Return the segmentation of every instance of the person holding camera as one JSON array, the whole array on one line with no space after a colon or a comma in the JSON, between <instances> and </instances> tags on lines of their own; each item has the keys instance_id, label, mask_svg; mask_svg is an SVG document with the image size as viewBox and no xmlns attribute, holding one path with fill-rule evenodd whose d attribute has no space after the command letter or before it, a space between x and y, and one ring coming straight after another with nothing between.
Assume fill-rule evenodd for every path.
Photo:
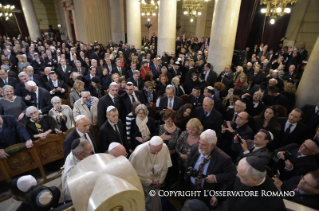
<instances>
[{"instance_id":1,"label":"person holding camera","mask_svg":"<svg viewBox=\"0 0 319 211\"><path fill-rule=\"evenodd\" d=\"M315 140L308 139L300 146L297 144L293 143L278 149L274 151L274 155L279 159L276 165L274 166L273 171L277 173L279 171L280 174L279 177L280 180L286 180L294 176L300 175L305 175L307 172L315 170L319 167L315 156L319 154L319 141Z\"/></svg>"}]
</instances>

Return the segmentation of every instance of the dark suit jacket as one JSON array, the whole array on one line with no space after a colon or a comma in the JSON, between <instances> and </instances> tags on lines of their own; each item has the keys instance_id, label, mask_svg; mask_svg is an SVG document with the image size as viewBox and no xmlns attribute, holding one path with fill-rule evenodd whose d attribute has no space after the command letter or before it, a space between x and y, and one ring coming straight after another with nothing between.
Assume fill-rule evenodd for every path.
<instances>
[{"instance_id":1,"label":"dark suit jacket","mask_svg":"<svg viewBox=\"0 0 319 211\"><path fill-rule=\"evenodd\" d=\"M242 147L240 143L236 142L233 142L231 147L233 151L238 153L238 155L235 161L236 164L238 164L238 163L242 158L247 157L254 156L259 157L260 161L261 162L265 165L269 165L268 164L271 158L269 151L267 147L263 147L261 148L246 154L242 153L244 152Z\"/></svg>"},{"instance_id":2,"label":"dark suit jacket","mask_svg":"<svg viewBox=\"0 0 319 211\"><path fill-rule=\"evenodd\" d=\"M53 55L52 55L50 60L47 56L44 61L45 62L45 66L48 67L52 67L56 68L58 65L57 57Z\"/></svg>"},{"instance_id":3,"label":"dark suit jacket","mask_svg":"<svg viewBox=\"0 0 319 211\"><path fill-rule=\"evenodd\" d=\"M98 112L98 125L100 129L105 122L107 118L106 117L106 111L107 107L111 105L116 107L118 109L119 115L121 112L120 100L118 98L119 102L119 106L116 106L113 101L111 97L110 98L109 94L105 95L101 98L100 99L97 106Z\"/></svg>"},{"instance_id":4,"label":"dark suit jacket","mask_svg":"<svg viewBox=\"0 0 319 211\"><path fill-rule=\"evenodd\" d=\"M196 101L195 97L191 94L190 93L189 100L189 104L190 102L193 106L193 108L201 107L203 103L203 99L206 98L202 95L200 95Z\"/></svg>"},{"instance_id":5,"label":"dark suit jacket","mask_svg":"<svg viewBox=\"0 0 319 211\"><path fill-rule=\"evenodd\" d=\"M114 67L112 71L112 74L117 73L121 76L119 77L124 76L125 76L126 79L127 77L127 72L125 67L121 67L121 70L122 74L120 74L118 68L116 67Z\"/></svg>"},{"instance_id":6,"label":"dark suit jacket","mask_svg":"<svg viewBox=\"0 0 319 211\"><path fill-rule=\"evenodd\" d=\"M39 134L45 132L50 129L52 130L52 133L55 133L55 125L53 119L49 116L43 116L39 123L42 127L41 127L43 131L41 132L39 132L37 127L36 127L35 123L30 121L30 119L26 124L26 128L31 137L31 139L34 141L38 139L33 137L33 136L37 134Z\"/></svg>"},{"instance_id":7,"label":"dark suit jacket","mask_svg":"<svg viewBox=\"0 0 319 211\"><path fill-rule=\"evenodd\" d=\"M141 144L141 143L136 140L136 137L142 137L142 135L136 123L136 119L134 119L131 123L131 148L134 150L136 147L137 146ZM156 126L153 118L149 117L148 118L147 126L149 129L150 133L150 137L152 137L156 135Z\"/></svg>"},{"instance_id":8,"label":"dark suit jacket","mask_svg":"<svg viewBox=\"0 0 319 211\"><path fill-rule=\"evenodd\" d=\"M63 88L65 90L62 94L62 92L57 92L57 90L54 94L50 94L53 98L53 96L57 96L61 98L65 98L65 93L69 92L68 91L68 87L64 81L62 80L58 80L58 87ZM56 86L55 88L52 81L46 83L46 87L49 93L50 93L50 91L56 88Z\"/></svg>"},{"instance_id":9,"label":"dark suit jacket","mask_svg":"<svg viewBox=\"0 0 319 211\"><path fill-rule=\"evenodd\" d=\"M93 59L97 60L97 64L99 64L100 59L98 55L94 52L90 55L91 60L92 59Z\"/></svg>"},{"instance_id":10,"label":"dark suit jacket","mask_svg":"<svg viewBox=\"0 0 319 211\"><path fill-rule=\"evenodd\" d=\"M174 101L173 108L171 108L175 111L176 111L183 105L183 101L180 97L174 96ZM158 110L160 113L163 109L167 109L168 105L168 99L167 97L163 97L162 99L161 97L159 108L158 106Z\"/></svg>"},{"instance_id":11,"label":"dark suit jacket","mask_svg":"<svg viewBox=\"0 0 319 211\"><path fill-rule=\"evenodd\" d=\"M31 139L29 134L25 128L11 115L1 115L1 116L3 120L2 131L2 135L3 135L0 139L0 149L4 149L9 146L22 142L24 142Z\"/></svg>"},{"instance_id":12,"label":"dark suit jacket","mask_svg":"<svg viewBox=\"0 0 319 211\"><path fill-rule=\"evenodd\" d=\"M120 134L119 134L114 130L112 125L110 125L109 121L105 121L105 122L102 126L99 131L99 138L100 142L99 151L102 153L106 152L108 149L109 145L113 142L117 142L122 144L125 148L128 153L129 151L129 145L126 138L126 134L125 127L120 119L117 124L118 129Z\"/></svg>"},{"instance_id":13,"label":"dark suit jacket","mask_svg":"<svg viewBox=\"0 0 319 211\"><path fill-rule=\"evenodd\" d=\"M209 76L208 74L207 78L206 82L207 81L209 86L213 86L214 88L214 84L215 84L217 80L217 76L216 72L215 72L211 70L209 72ZM201 75L204 79L205 81L205 72L204 70L201 74Z\"/></svg>"},{"instance_id":14,"label":"dark suit jacket","mask_svg":"<svg viewBox=\"0 0 319 211\"><path fill-rule=\"evenodd\" d=\"M47 114L53 106L52 107L51 101L51 97L48 91L43 88L39 87L38 86L39 91L38 92L38 109L40 109L42 113L43 114Z\"/></svg>"},{"instance_id":15,"label":"dark suit jacket","mask_svg":"<svg viewBox=\"0 0 319 211\"><path fill-rule=\"evenodd\" d=\"M122 107L122 117L126 118L127 114L131 113L132 111L132 105L131 100L129 95L126 92L120 96L120 99L121 103L120 103ZM136 94L135 95L142 105L146 103L142 92L137 90L133 92Z\"/></svg>"},{"instance_id":16,"label":"dark suit jacket","mask_svg":"<svg viewBox=\"0 0 319 211\"><path fill-rule=\"evenodd\" d=\"M150 68L153 74L153 77L155 77L157 73L158 73L155 65L154 64L150 66ZM161 71L162 66L160 65L158 65L159 71L160 73Z\"/></svg>"},{"instance_id":17,"label":"dark suit jacket","mask_svg":"<svg viewBox=\"0 0 319 211\"><path fill-rule=\"evenodd\" d=\"M265 74L260 70L255 76L254 72L252 72L250 76L254 77L255 83L256 84L260 84L264 81L265 77Z\"/></svg>"},{"instance_id":18,"label":"dark suit jacket","mask_svg":"<svg viewBox=\"0 0 319 211\"><path fill-rule=\"evenodd\" d=\"M63 143L64 155L65 160L66 158L69 154L71 151L71 146L73 141L78 138L81 138L76 129L75 127L67 136L64 141ZM97 149L95 140L91 132L89 130L88 134L94 146L92 146L94 149L95 153L99 152L97 150Z\"/></svg>"},{"instance_id":19,"label":"dark suit jacket","mask_svg":"<svg viewBox=\"0 0 319 211\"><path fill-rule=\"evenodd\" d=\"M138 81L138 85L136 82L134 78L133 77L129 77L127 81L130 82L132 82L134 86L135 86L140 90L142 90L144 86L144 82L142 78L140 77Z\"/></svg>"},{"instance_id":20,"label":"dark suit jacket","mask_svg":"<svg viewBox=\"0 0 319 211\"><path fill-rule=\"evenodd\" d=\"M194 117L198 118L201 122L204 128L204 130L208 129L212 129L215 130L216 134L220 131L223 119L222 115L215 109L213 108L211 111L210 115L207 118L204 113L204 109L201 107L199 107L195 109L195 113Z\"/></svg>"},{"instance_id":21,"label":"dark suit jacket","mask_svg":"<svg viewBox=\"0 0 319 211\"><path fill-rule=\"evenodd\" d=\"M66 69L64 73L62 66L61 68L61 66L56 69L56 72L59 78L60 79L64 81L66 84L67 82L70 77L70 75L72 71L72 67L70 65L66 65Z\"/></svg>"},{"instance_id":22,"label":"dark suit jacket","mask_svg":"<svg viewBox=\"0 0 319 211\"><path fill-rule=\"evenodd\" d=\"M288 119L287 117L280 117L276 119L281 126L281 142L279 143L279 147L281 147L285 146L289 144L296 143L300 145L305 141L305 135L307 130L307 126L303 123L301 121L297 123L297 125L293 131L290 134L286 135L285 134L285 125Z\"/></svg>"},{"instance_id":23,"label":"dark suit jacket","mask_svg":"<svg viewBox=\"0 0 319 211\"><path fill-rule=\"evenodd\" d=\"M8 82L8 86L9 85L15 88L18 83L16 78L15 78L8 76L7 78ZM0 87L3 87L5 85L3 79L0 78Z\"/></svg>"},{"instance_id":24,"label":"dark suit jacket","mask_svg":"<svg viewBox=\"0 0 319 211\"><path fill-rule=\"evenodd\" d=\"M308 126L307 132L310 138L314 138L313 137L315 134L316 128L319 124L319 115L316 115L315 111L316 105L312 105L306 104L301 109L303 112L303 116L301 120L304 124Z\"/></svg>"},{"instance_id":25,"label":"dark suit jacket","mask_svg":"<svg viewBox=\"0 0 319 211\"><path fill-rule=\"evenodd\" d=\"M91 84L91 77L89 73L88 76L87 74L84 78L85 80L85 84L86 90L88 90ZM97 75L94 76L99 79L99 76Z\"/></svg>"},{"instance_id":26,"label":"dark suit jacket","mask_svg":"<svg viewBox=\"0 0 319 211\"><path fill-rule=\"evenodd\" d=\"M46 88L46 83L52 80L50 78L49 81L46 75L42 75L40 78L40 83L43 88Z\"/></svg>"}]
</instances>

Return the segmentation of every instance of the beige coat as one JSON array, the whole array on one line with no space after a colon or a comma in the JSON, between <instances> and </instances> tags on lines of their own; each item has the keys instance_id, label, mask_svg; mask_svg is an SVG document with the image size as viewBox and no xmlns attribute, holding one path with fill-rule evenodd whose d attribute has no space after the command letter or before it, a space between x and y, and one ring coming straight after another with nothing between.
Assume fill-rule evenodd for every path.
<instances>
[{"instance_id":1,"label":"beige coat","mask_svg":"<svg viewBox=\"0 0 319 211\"><path fill-rule=\"evenodd\" d=\"M74 104L73 111L73 116L75 120L77 115L84 115L88 118L89 118L91 124L97 124L97 106L99 99L95 97L94 98L93 104L89 110L88 106L83 102L82 98L78 99Z\"/></svg>"}]
</instances>

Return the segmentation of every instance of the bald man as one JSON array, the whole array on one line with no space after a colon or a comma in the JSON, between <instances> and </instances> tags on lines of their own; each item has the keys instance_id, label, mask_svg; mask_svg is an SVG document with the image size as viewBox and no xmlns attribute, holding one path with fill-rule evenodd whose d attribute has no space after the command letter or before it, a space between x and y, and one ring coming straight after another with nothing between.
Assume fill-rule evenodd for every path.
<instances>
[{"instance_id":1,"label":"bald man","mask_svg":"<svg viewBox=\"0 0 319 211\"><path fill-rule=\"evenodd\" d=\"M108 154L110 154L114 156L115 157L117 157L122 156L127 157L127 152L123 145L119 143L115 142L112 142L109 146L108 150Z\"/></svg>"}]
</instances>

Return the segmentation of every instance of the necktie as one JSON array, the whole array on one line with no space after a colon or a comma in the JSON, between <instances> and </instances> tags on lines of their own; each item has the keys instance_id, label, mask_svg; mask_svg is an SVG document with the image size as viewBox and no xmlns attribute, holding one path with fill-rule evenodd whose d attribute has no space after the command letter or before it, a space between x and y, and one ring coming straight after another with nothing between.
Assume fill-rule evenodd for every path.
<instances>
[{"instance_id":1,"label":"necktie","mask_svg":"<svg viewBox=\"0 0 319 211\"><path fill-rule=\"evenodd\" d=\"M301 153L299 151L296 155L296 159L297 158L301 156Z\"/></svg>"},{"instance_id":2,"label":"necktie","mask_svg":"<svg viewBox=\"0 0 319 211\"><path fill-rule=\"evenodd\" d=\"M48 81L51 79L49 78L51 77L47 76Z\"/></svg>"},{"instance_id":3,"label":"necktie","mask_svg":"<svg viewBox=\"0 0 319 211\"><path fill-rule=\"evenodd\" d=\"M138 86L138 80L135 79L136 83L137 88Z\"/></svg>"},{"instance_id":4,"label":"necktie","mask_svg":"<svg viewBox=\"0 0 319 211\"><path fill-rule=\"evenodd\" d=\"M254 151L255 147L253 147L249 150L250 152L250 153Z\"/></svg>"},{"instance_id":5,"label":"necktie","mask_svg":"<svg viewBox=\"0 0 319 211\"><path fill-rule=\"evenodd\" d=\"M122 72L120 67L119 69L119 73L121 77L122 76Z\"/></svg>"},{"instance_id":6,"label":"necktie","mask_svg":"<svg viewBox=\"0 0 319 211\"><path fill-rule=\"evenodd\" d=\"M195 180L195 186L197 190L201 190L201 182L203 170L205 163L205 157L203 157L203 159L199 166L198 173L198 175Z\"/></svg>"},{"instance_id":7,"label":"necktie","mask_svg":"<svg viewBox=\"0 0 319 211\"><path fill-rule=\"evenodd\" d=\"M204 112L205 117L208 117L209 115L209 113L205 111Z\"/></svg>"},{"instance_id":8,"label":"necktie","mask_svg":"<svg viewBox=\"0 0 319 211\"><path fill-rule=\"evenodd\" d=\"M81 72L81 69L79 67L78 72Z\"/></svg>"},{"instance_id":9,"label":"necktie","mask_svg":"<svg viewBox=\"0 0 319 211\"><path fill-rule=\"evenodd\" d=\"M156 66L157 72L159 72L159 68L160 67Z\"/></svg>"},{"instance_id":10,"label":"necktie","mask_svg":"<svg viewBox=\"0 0 319 211\"><path fill-rule=\"evenodd\" d=\"M234 113L234 115L232 121L235 121L237 117L237 113Z\"/></svg>"},{"instance_id":11,"label":"necktie","mask_svg":"<svg viewBox=\"0 0 319 211\"><path fill-rule=\"evenodd\" d=\"M172 108L172 102L170 98L169 101L169 107Z\"/></svg>"},{"instance_id":12,"label":"necktie","mask_svg":"<svg viewBox=\"0 0 319 211\"><path fill-rule=\"evenodd\" d=\"M285 133L286 136L290 134L291 130L290 132L292 126L294 125L290 124L289 125L287 129L286 129L284 133Z\"/></svg>"},{"instance_id":13,"label":"necktie","mask_svg":"<svg viewBox=\"0 0 319 211\"><path fill-rule=\"evenodd\" d=\"M123 145L122 138L121 140L121 135L118 129L117 124L114 124L115 131L116 131L119 136L122 146Z\"/></svg>"},{"instance_id":14,"label":"necktie","mask_svg":"<svg viewBox=\"0 0 319 211\"><path fill-rule=\"evenodd\" d=\"M135 101L135 99L133 95L131 95L132 105Z\"/></svg>"},{"instance_id":15,"label":"necktie","mask_svg":"<svg viewBox=\"0 0 319 211\"><path fill-rule=\"evenodd\" d=\"M5 79L4 82L6 86L8 83L8 79Z\"/></svg>"}]
</instances>

